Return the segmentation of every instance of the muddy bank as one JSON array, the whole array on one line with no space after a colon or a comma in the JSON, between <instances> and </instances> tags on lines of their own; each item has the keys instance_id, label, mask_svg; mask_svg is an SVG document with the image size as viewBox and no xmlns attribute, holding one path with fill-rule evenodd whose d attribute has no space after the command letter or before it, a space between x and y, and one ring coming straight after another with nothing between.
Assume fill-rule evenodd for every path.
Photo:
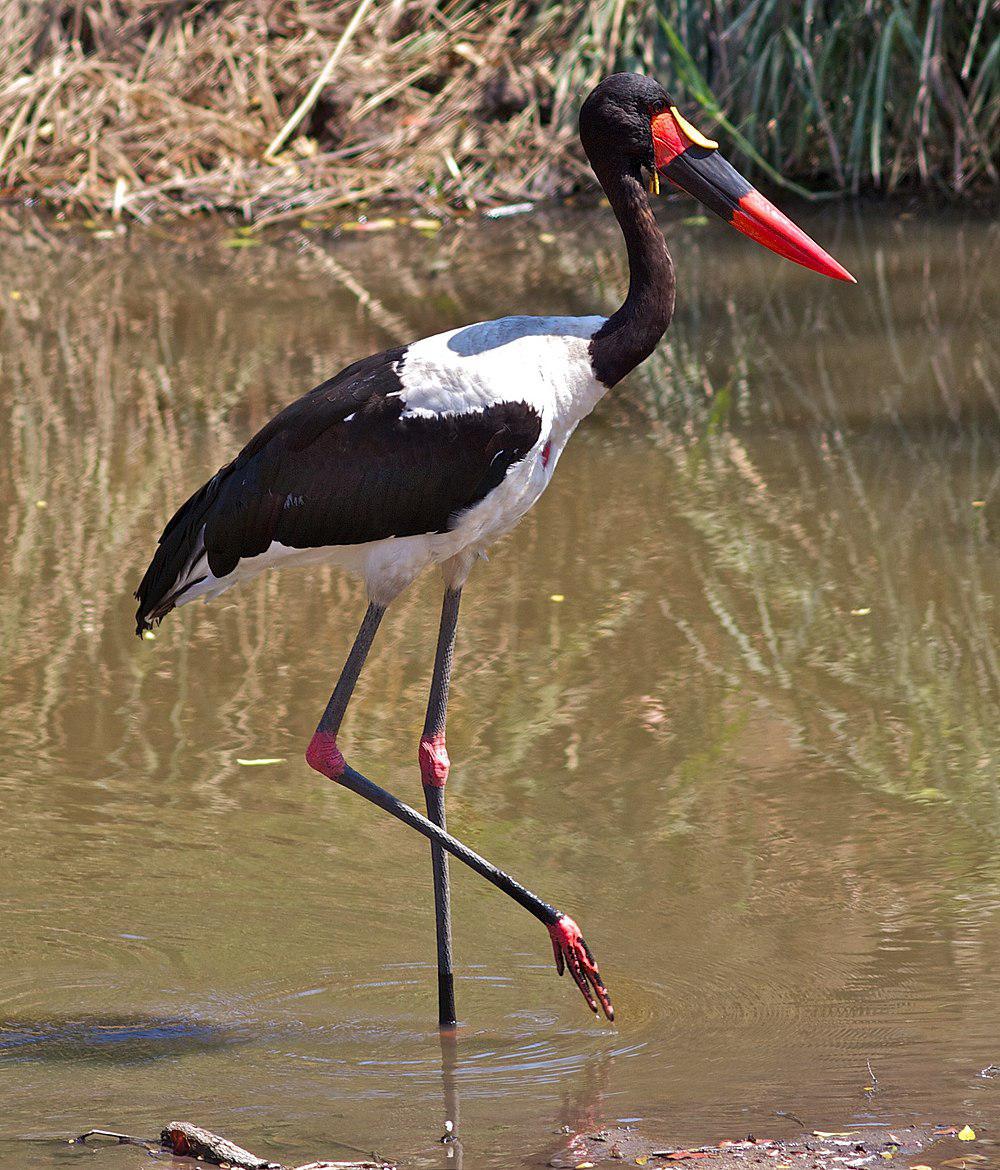
<instances>
[{"instance_id":1,"label":"muddy bank","mask_svg":"<svg viewBox=\"0 0 1000 1170\"><path fill-rule=\"evenodd\" d=\"M938 1167L960 1170L996 1165L1000 1153L993 1144L977 1138L971 1127L915 1125L846 1127L840 1131L809 1131L792 1138L776 1139L752 1135L694 1147L680 1147L654 1139L636 1127L616 1127L566 1135L564 1146L548 1159L548 1166L579 1170L590 1167L636 1165L656 1170L670 1166L702 1167L706 1170L748 1170L753 1167L780 1167L784 1170L857 1170L889 1164L895 1167L926 1170Z\"/></svg>"}]
</instances>

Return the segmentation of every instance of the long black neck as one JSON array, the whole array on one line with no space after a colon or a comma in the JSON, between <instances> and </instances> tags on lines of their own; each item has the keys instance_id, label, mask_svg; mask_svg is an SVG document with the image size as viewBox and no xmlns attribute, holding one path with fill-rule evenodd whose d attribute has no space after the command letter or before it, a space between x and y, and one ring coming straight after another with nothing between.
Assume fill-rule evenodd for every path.
<instances>
[{"instance_id":1,"label":"long black neck","mask_svg":"<svg viewBox=\"0 0 1000 1170\"><path fill-rule=\"evenodd\" d=\"M626 243L630 276L629 290L625 301L594 336L590 348L595 375L601 383L611 387L649 356L670 324L675 304L675 277L672 259L653 215L639 165L602 160L593 166L619 223Z\"/></svg>"}]
</instances>

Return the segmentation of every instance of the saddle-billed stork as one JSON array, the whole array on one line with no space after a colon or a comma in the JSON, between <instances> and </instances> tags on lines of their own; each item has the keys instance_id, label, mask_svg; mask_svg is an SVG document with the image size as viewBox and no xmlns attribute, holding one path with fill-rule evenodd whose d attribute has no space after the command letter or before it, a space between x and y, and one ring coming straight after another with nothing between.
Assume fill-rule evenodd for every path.
<instances>
[{"instance_id":1,"label":"saddle-billed stork","mask_svg":"<svg viewBox=\"0 0 1000 1170\"><path fill-rule=\"evenodd\" d=\"M571 433L602 397L651 353L671 321L675 298L674 265L647 198L665 177L755 241L819 273L853 283L853 277L748 183L680 113L665 89L649 77L621 72L600 82L582 105L579 128L582 145L620 226L627 249L630 279L626 299L610 317L509 317L465 326L358 360L284 409L181 507L167 525L136 593L140 634L175 608L198 598L210 598L272 566L330 562L364 577L370 602L347 661L305 755L311 767L381 807L432 841L441 1025L455 1023L447 852L464 862L536 916L549 930L559 974L567 967L591 1009L613 1019L613 1008L592 954L576 924L446 832L444 793L450 765L445 743L445 717L461 591L476 558L518 522L546 489ZM444 599L427 711L418 754L427 811L426 818L346 764L336 738L351 696L387 606L420 572L434 564L443 571Z\"/></svg>"}]
</instances>

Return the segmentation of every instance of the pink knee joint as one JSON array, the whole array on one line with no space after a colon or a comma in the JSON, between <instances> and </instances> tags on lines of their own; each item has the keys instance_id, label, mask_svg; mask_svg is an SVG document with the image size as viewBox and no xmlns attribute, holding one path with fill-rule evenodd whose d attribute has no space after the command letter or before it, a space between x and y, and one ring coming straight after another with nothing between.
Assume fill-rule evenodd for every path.
<instances>
[{"instance_id":1,"label":"pink knee joint","mask_svg":"<svg viewBox=\"0 0 1000 1170\"><path fill-rule=\"evenodd\" d=\"M425 736L421 738L419 748L419 759L422 781L424 787L436 787L443 788L446 784L450 769L450 762L445 743L445 735L442 733L431 737Z\"/></svg>"},{"instance_id":2,"label":"pink knee joint","mask_svg":"<svg viewBox=\"0 0 1000 1170\"><path fill-rule=\"evenodd\" d=\"M335 780L342 775L346 767L346 761L337 746L336 735L329 732L317 731L312 738L306 752L306 760L309 766L328 778Z\"/></svg>"}]
</instances>

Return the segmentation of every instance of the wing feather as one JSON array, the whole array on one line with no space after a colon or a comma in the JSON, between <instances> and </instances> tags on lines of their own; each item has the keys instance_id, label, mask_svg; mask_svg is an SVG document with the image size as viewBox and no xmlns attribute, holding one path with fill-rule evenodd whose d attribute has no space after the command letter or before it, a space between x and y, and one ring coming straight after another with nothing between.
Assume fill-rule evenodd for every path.
<instances>
[{"instance_id":1,"label":"wing feather","mask_svg":"<svg viewBox=\"0 0 1000 1170\"><path fill-rule=\"evenodd\" d=\"M288 406L255 435L237 457L191 497L167 524L155 555L137 591L139 629L165 615L176 601L178 578L204 548L211 571L218 579L232 572L241 559L265 552L274 540L298 549L342 545L448 530L455 516L484 498L500 484L512 465L525 457L538 440L542 426L538 412L522 401L503 402L465 413L407 416L400 372L407 350L401 347L358 361Z\"/></svg>"}]
</instances>

